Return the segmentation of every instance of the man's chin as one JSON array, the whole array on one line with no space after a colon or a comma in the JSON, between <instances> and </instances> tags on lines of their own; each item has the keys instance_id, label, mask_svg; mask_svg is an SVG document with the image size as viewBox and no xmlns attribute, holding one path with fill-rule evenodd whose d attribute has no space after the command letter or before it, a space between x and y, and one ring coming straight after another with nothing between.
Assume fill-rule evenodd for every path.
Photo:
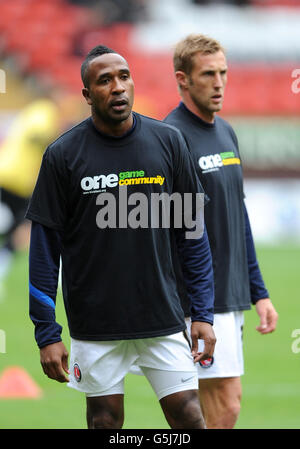
<instances>
[{"instance_id":1,"label":"man's chin","mask_svg":"<svg viewBox=\"0 0 300 449\"><path fill-rule=\"evenodd\" d=\"M221 102L217 104L211 106L211 112L215 113L220 111L221 110L223 106L223 102Z\"/></svg>"},{"instance_id":2,"label":"man's chin","mask_svg":"<svg viewBox=\"0 0 300 449\"><path fill-rule=\"evenodd\" d=\"M110 117L111 121L116 122L114 123L126 121L130 116L131 114L131 110L125 110L127 111L114 112L110 114Z\"/></svg>"}]
</instances>

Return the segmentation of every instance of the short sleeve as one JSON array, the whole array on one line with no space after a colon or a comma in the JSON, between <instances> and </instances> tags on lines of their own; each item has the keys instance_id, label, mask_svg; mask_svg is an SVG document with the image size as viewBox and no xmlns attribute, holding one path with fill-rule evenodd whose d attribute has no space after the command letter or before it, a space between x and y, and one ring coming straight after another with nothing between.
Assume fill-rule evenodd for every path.
<instances>
[{"instance_id":1,"label":"short sleeve","mask_svg":"<svg viewBox=\"0 0 300 449\"><path fill-rule=\"evenodd\" d=\"M30 220L35 221L52 229L62 231L64 228L66 222L67 208L67 202L66 198L67 194L67 176L62 156L57 154L57 152L48 148L44 154L38 177L26 215L26 218Z\"/></svg>"}]
</instances>

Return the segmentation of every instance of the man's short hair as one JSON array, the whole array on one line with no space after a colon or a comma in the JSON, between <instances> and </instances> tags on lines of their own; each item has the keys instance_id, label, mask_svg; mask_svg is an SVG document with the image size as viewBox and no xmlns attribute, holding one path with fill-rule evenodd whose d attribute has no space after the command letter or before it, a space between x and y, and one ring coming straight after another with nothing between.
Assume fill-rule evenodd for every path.
<instances>
[{"instance_id":1,"label":"man's short hair","mask_svg":"<svg viewBox=\"0 0 300 449\"><path fill-rule=\"evenodd\" d=\"M88 71L88 67L91 61L99 56L101 56L105 54L113 53L117 54L117 52L110 48L103 45L98 45L89 51L89 52L85 58L81 66L81 77L84 87L88 88L89 86L89 80L87 75Z\"/></svg>"},{"instance_id":2,"label":"man's short hair","mask_svg":"<svg viewBox=\"0 0 300 449\"><path fill-rule=\"evenodd\" d=\"M188 75L190 74L193 68L193 57L196 53L207 54L213 54L222 51L225 55L225 50L218 41L202 34L194 34L189 35L180 41L176 44L173 59L174 71L182 71Z\"/></svg>"}]
</instances>

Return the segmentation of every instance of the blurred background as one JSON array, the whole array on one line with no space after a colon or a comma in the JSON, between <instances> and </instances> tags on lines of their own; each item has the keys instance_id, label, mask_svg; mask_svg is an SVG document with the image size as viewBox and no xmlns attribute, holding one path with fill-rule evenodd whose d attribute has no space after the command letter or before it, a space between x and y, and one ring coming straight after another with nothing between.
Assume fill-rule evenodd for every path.
<instances>
[{"instance_id":1,"label":"blurred background","mask_svg":"<svg viewBox=\"0 0 300 449\"><path fill-rule=\"evenodd\" d=\"M191 32L200 32L218 39L227 51L229 73L224 105L221 115L232 124L238 137L245 175L245 193L261 268L280 317L276 334L264 337L257 335L255 312L247 312L244 341L246 373L243 379L244 393L241 414L237 428L300 428L300 370L297 331L300 326L300 292L298 283L300 265L300 0L9 0L0 0L0 241L0 417L0 428L68 428L85 427L84 402L78 394L43 377L40 367L31 324L28 317L27 259L29 226L23 218L35 182L43 152L48 144L64 131L90 114L81 93L80 65L87 52L97 44L107 45L122 54L129 63L135 84L135 111L162 120L180 100L173 73L172 50L178 40ZM126 426L132 428L164 428L166 424L152 392L144 378L128 376L128 393ZM58 302L57 316L65 323L62 301ZM65 327L65 340L69 338Z\"/></svg>"}]
</instances>

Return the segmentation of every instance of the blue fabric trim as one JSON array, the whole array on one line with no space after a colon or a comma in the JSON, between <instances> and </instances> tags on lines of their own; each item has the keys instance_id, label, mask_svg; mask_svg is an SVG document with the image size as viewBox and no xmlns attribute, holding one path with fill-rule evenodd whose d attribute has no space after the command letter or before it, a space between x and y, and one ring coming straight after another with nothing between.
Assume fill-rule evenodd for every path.
<instances>
[{"instance_id":1,"label":"blue fabric trim","mask_svg":"<svg viewBox=\"0 0 300 449\"><path fill-rule=\"evenodd\" d=\"M36 288L29 282L29 290L31 295L35 297L35 298L48 305L52 308L55 309L55 304L53 300L47 295L42 292Z\"/></svg>"}]
</instances>

